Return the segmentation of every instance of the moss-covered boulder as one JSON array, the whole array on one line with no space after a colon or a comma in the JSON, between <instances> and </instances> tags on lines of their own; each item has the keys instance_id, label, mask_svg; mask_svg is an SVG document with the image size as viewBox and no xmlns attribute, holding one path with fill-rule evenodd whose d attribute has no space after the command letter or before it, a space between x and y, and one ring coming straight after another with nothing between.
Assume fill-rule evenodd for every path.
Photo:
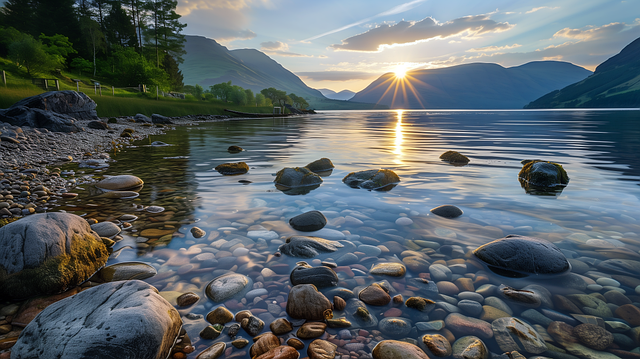
<instances>
[{"instance_id":1,"label":"moss-covered boulder","mask_svg":"<svg viewBox=\"0 0 640 359\"><path fill-rule=\"evenodd\" d=\"M242 152L244 149L242 147L235 145L230 145L227 150L228 152L233 154Z\"/></svg>"},{"instance_id":2,"label":"moss-covered boulder","mask_svg":"<svg viewBox=\"0 0 640 359\"><path fill-rule=\"evenodd\" d=\"M550 192L561 192L563 188L567 186L569 179L567 173L561 165L553 162L538 160L524 160L522 168L518 175L521 185L528 193L535 194L544 194Z\"/></svg>"},{"instance_id":3,"label":"moss-covered boulder","mask_svg":"<svg viewBox=\"0 0 640 359\"><path fill-rule=\"evenodd\" d=\"M274 181L277 188L288 194L304 194L318 187L323 181L321 177L317 174L304 167L286 167L276 173L276 177Z\"/></svg>"},{"instance_id":4,"label":"moss-covered boulder","mask_svg":"<svg viewBox=\"0 0 640 359\"><path fill-rule=\"evenodd\" d=\"M343 183L344 183L353 188L361 188L371 190L387 191L391 189L400 182L399 176L391 170L385 169L381 169L377 170L368 170L348 173L348 175L343 178Z\"/></svg>"},{"instance_id":5,"label":"moss-covered boulder","mask_svg":"<svg viewBox=\"0 0 640 359\"><path fill-rule=\"evenodd\" d=\"M335 167L332 162L329 158L321 158L306 165L305 167L311 171L320 175L330 175Z\"/></svg>"},{"instance_id":6,"label":"moss-covered boulder","mask_svg":"<svg viewBox=\"0 0 640 359\"><path fill-rule=\"evenodd\" d=\"M249 169L248 165L244 162L239 162L237 163L227 163L221 164L215 167L215 170L224 175L236 175L248 173Z\"/></svg>"},{"instance_id":7,"label":"moss-covered boulder","mask_svg":"<svg viewBox=\"0 0 640 359\"><path fill-rule=\"evenodd\" d=\"M439 158L444 161L446 161L454 165L458 165L460 166L468 164L470 161L470 159L464 155L456 151L454 151L450 150L443 153Z\"/></svg>"},{"instance_id":8,"label":"moss-covered boulder","mask_svg":"<svg viewBox=\"0 0 640 359\"><path fill-rule=\"evenodd\" d=\"M20 299L38 295L54 294L75 286L85 281L107 262L108 252L100 237L82 217L68 213L45 213L32 215L6 225L0 228L0 299Z\"/></svg>"}]
</instances>

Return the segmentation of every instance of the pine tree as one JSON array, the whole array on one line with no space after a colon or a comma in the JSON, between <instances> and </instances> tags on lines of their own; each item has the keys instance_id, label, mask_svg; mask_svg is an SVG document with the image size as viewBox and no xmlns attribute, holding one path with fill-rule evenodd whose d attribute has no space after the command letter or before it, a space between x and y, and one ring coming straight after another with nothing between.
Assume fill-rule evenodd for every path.
<instances>
[{"instance_id":1,"label":"pine tree","mask_svg":"<svg viewBox=\"0 0 640 359\"><path fill-rule=\"evenodd\" d=\"M159 65L161 54L166 53L171 55L179 63L183 61L182 57L185 53L183 49L184 35L179 34L186 25L179 22L181 16L175 12L177 5L177 0L149 0L145 6L149 13L151 21L147 34L153 39L152 44L155 48L156 63Z\"/></svg>"},{"instance_id":2,"label":"pine tree","mask_svg":"<svg viewBox=\"0 0 640 359\"><path fill-rule=\"evenodd\" d=\"M130 18L122 7L121 2L117 1L113 3L108 15L104 19L105 33L107 41L111 46L116 45L127 47L135 47L137 43L137 38L135 33L135 29Z\"/></svg>"},{"instance_id":3,"label":"pine tree","mask_svg":"<svg viewBox=\"0 0 640 359\"><path fill-rule=\"evenodd\" d=\"M34 25L36 14L35 8L36 9L38 1L32 0L6 0L2 9L0 9L0 22L5 27L12 27L21 32L29 34L33 36L38 36L37 30Z\"/></svg>"},{"instance_id":4,"label":"pine tree","mask_svg":"<svg viewBox=\"0 0 640 359\"><path fill-rule=\"evenodd\" d=\"M183 79L183 75L179 69L178 64L172 56L167 54L163 57L162 67L167 74L169 75L170 85L171 90L176 91L180 91L184 86Z\"/></svg>"}]
</instances>

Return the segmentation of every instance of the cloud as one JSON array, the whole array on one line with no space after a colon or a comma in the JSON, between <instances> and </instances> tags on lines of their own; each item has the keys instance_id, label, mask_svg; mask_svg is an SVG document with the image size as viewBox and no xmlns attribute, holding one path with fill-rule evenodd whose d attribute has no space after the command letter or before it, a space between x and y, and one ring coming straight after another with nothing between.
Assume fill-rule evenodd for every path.
<instances>
[{"instance_id":1,"label":"cloud","mask_svg":"<svg viewBox=\"0 0 640 359\"><path fill-rule=\"evenodd\" d=\"M262 51L269 55L281 56L288 57L314 57L311 55L306 55L290 52L288 44L284 43L280 41L270 41L266 42L261 42L261 51Z\"/></svg>"},{"instance_id":2,"label":"cloud","mask_svg":"<svg viewBox=\"0 0 640 359\"><path fill-rule=\"evenodd\" d=\"M611 36L616 34L624 30L626 26L624 23L616 23L618 22L604 25L600 27L589 27L585 29L577 29L565 28L558 31L553 35L554 38L558 38L560 37L574 39L581 41L588 41Z\"/></svg>"},{"instance_id":3,"label":"cloud","mask_svg":"<svg viewBox=\"0 0 640 359\"><path fill-rule=\"evenodd\" d=\"M445 38L465 34L469 36L476 36L492 32L501 32L511 29L514 25L507 23L499 23L490 19L488 15L474 15L455 19L444 23L439 23L430 16L420 21L402 21L393 25L384 24L360 34L353 36L342 41L342 44L334 44L329 47L339 51L354 51L379 52L385 47L402 44L410 44L435 38Z\"/></svg>"},{"instance_id":4,"label":"cloud","mask_svg":"<svg viewBox=\"0 0 640 359\"><path fill-rule=\"evenodd\" d=\"M269 0L180 0L175 11L185 17L195 11L202 10L227 9L236 11L248 8L252 5L256 4L260 4L264 6L270 6L271 4Z\"/></svg>"},{"instance_id":5,"label":"cloud","mask_svg":"<svg viewBox=\"0 0 640 359\"><path fill-rule=\"evenodd\" d=\"M175 12L183 16L181 21L188 24L185 33L190 34L206 36L224 44L236 40L243 40L255 38L257 36L255 32L247 28L249 21L246 14L248 9L253 6L262 6L266 7L271 6L269 0L180 0Z\"/></svg>"},{"instance_id":6,"label":"cloud","mask_svg":"<svg viewBox=\"0 0 640 359\"><path fill-rule=\"evenodd\" d=\"M546 9L553 10L561 8L559 7L555 7L544 6L540 7L537 7L530 10L525 13L528 14L536 12L541 10Z\"/></svg>"},{"instance_id":7,"label":"cloud","mask_svg":"<svg viewBox=\"0 0 640 359\"><path fill-rule=\"evenodd\" d=\"M372 20L379 17L384 16L395 15L412 9L421 3L427 0L413 0L413 1L401 4L381 13L341 27L312 37L301 41L303 42L307 42L335 33L363 24Z\"/></svg>"},{"instance_id":8,"label":"cloud","mask_svg":"<svg viewBox=\"0 0 640 359\"><path fill-rule=\"evenodd\" d=\"M517 44L512 44L514 45L496 46L490 46L479 48L473 48L465 51L468 52L494 52L507 50L521 47L523 45Z\"/></svg>"},{"instance_id":9,"label":"cloud","mask_svg":"<svg viewBox=\"0 0 640 359\"><path fill-rule=\"evenodd\" d=\"M319 71L317 72L298 72L296 73L298 76L307 78L314 81L339 81L360 80L364 80L377 78L381 74L361 71Z\"/></svg>"}]
</instances>

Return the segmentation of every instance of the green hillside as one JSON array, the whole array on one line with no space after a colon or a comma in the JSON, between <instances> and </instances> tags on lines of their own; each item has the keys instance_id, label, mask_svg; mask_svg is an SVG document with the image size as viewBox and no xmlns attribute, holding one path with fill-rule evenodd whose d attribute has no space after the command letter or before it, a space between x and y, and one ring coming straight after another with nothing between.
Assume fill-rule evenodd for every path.
<instances>
[{"instance_id":1,"label":"green hillside","mask_svg":"<svg viewBox=\"0 0 640 359\"><path fill-rule=\"evenodd\" d=\"M546 108L634 108L640 107L640 37L628 45L618 54L599 65L591 76L583 80L547 94L541 97L525 106L527 109Z\"/></svg>"}]
</instances>

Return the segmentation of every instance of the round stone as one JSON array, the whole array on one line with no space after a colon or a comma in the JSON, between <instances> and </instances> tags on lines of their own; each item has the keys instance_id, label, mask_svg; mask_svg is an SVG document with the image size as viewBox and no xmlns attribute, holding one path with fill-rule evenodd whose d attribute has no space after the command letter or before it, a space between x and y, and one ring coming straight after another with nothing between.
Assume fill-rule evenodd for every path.
<instances>
[{"instance_id":1,"label":"round stone","mask_svg":"<svg viewBox=\"0 0 640 359\"><path fill-rule=\"evenodd\" d=\"M279 318L275 320L270 324L270 330L276 335L282 335L290 332L293 330L293 326L291 322L284 318Z\"/></svg>"},{"instance_id":2,"label":"round stone","mask_svg":"<svg viewBox=\"0 0 640 359\"><path fill-rule=\"evenodd\" d=\"M124 190L128 190L137 189L142 187L144 183L141 178L131 175L119 175L107 177L96 184L97 188L111 191Z\"/></svg>"},{"instance_id":3,"label":"round stone","mask_svg":"<svg viewBox=\"0 0 640 359\"><path fill-rule=\"evenodd\" d=\"M136 279L141 280L153 277L157 274L157 270L152 266L143 262L121 262L104 267L99 272L99 276L106 282L111 282Z\"/></svg>"},{"instance_id":4,"label":"round stone","mask_svg":"<svg viewBox=\"0 0 640 359\"><path fill-rule=\"evenodd\" d=\"M452 273L450 269L446 266L441 264L434 264L430 266L429 267L429 271L431 275L431 279L437 281L451 281L452 277Z\"/></svg>"},{"instance_id":5,"label":"round stone","mask_svg":"<svg viewBox=\"0 0 640 359\"><path fill-rule=\"evenodd\" d=\"M225 324L232 321L234 318L233 314L226 308L221 306L216 308L212 311L207 314L206 319L209 323L214 324Z\"/></svg>"},{"instance_id":6,"label":"round stone","mask_svg":"<svg viewBox=\"0 0 640 359\"><path fill-rule=\"evenodd\" d=\"M215 167L215 170L224 175L236 175L248 173L249 169L248 165L244 162L239 162L237 163L227 163L221 164Z\"/></svg>"},{"instance_id":7,"label":"round stone","mask_svg":"<svg viewBox=\"0 0 640 359\"><path fill-rule=\"evenodd\" d=\"M458 359L487 359L489 356L489 350L481 339L477 337L473 336L465 336L456 340L452 346L453 358Z\"/></svg>"},{"instance_id":8,"label":"round stone","mask_svg":"<svg viewBox=\"0 0 640 359\"><path fill-rule=\"evenodd\" d=\"M319 230L323 228L327 224L327 220L325 216L320 211L314 210L307 212L303 213L294 217L289 220L291 227L299 231L310 232Z\"/></svg>"},{"instance_id":9,"label":"round stone","mask_svg":"<svg viewBox=\"0 0 640 359\"><path fill-rule=\"evenodd\" d=\"M406 271L406 267L401 263L379 263L374 265L371 269L369 273L372 275L383 275L395 277L401 277L405 275Z\"/></svg>"},{"instance_id":10,"label":"round stone","mask_svg":"<svg viewBox=\"0 0 640 359\"><path fill-rule=\"evenodd\" d=\"M206 232L200 228L198 227L192 227L190 231L194 238L200 238L205 236L206 234Z\"/></svg>"},{"instance_id":11,"label":"round stone","mask_svg":"<svg viewBox=\"0 0 640 359\"><path fill-rule=\"evenodd\" d=\"M407 217L399 217L395 222L397 225L402 226L408 226L412 224L413 224L413 220Z\"/></svg>"},{"instance_id":12,"label":"round stone","mask_svg":"<svg viewBox=\"0 0 640 359\"><path fill-rule=\"evenodd\" d=\"M311 284L302 284L291 287L287 301L286 311L293 319L323 320L325 311L332 308L331 303L322 293L318 292L317 288Z\"/></svg>"},{"instance_id":13,"label":"round stone","mask_svg":"<svg viewBox=\"0 0 640 359\"><path fill-rule=\"evenodd\" d=\"M252 282L250 278L240 274L234 273L230 273L218 277L213 280L206 286L206 295L215 302L222 302L232 298L233 297L238 294L240 296L242 292L251 290Z\"/></svg>"},{"instance_id":14,"label":"round stone","mask_svg":"<svg viewBox=\"0 0 640 359\"><path fill-rule=\"evenodd\" d=\"M613 344L614 338L613 334L612 334L605 329L597 325L587 323L585 324L581 324L577 326L573 329L573 335L579 339L581 343L590 348L601 351L604 350L612 344Z\"/></svg>"},{"instance_id":15,"label":"round stone","mask_svg":"<svg viewBox=\"0 0 640 359\"><path fill-rule=\"evenodd\" d=\"M406 359L430 359L425 352L417 346L413 344L401 341L391 340L382 340L374 348L371 353L374 359L397 359L401 358Z\"/></svg>"},{"instance_id":16,"label":"round stone","mask_svg":"<svg viewBox=\"0 0 640 359\"><path fill-rule=\"evenodd\" d=\"M319 322L306 322L297 330L296 336L301 339L310 339L319 337L323 335L327 326L325 323Z\"/></svg>"},{"instance_id":17,"label":"round stone","mask_svg":"<svg viewBox=\"0 0 640 359\"><path fill-rule=\"evenodd\" d=\"M601 277L596 280L596 283L602 286L606 286L619 287L620 285L620 283L614 279L610 278Z\"/></svg>"},{"instance_id":18,"label":"round stone","mask_svg":"<svg viewBox=\"0 0 640 359\"><path fill-rule=\"evenodd\" d=\"M476 301L463 299L458 302L458 308L464 313L471 316L475 317L479 316L482 312L483 310L482 305L478 302Z\"/></svg>"},{"instance_id":19,"label":"round stone","mask_svg":"<svg viewBox=\"0 0 640 359\"><path fill-rule=\"evenodd\" d=\"M493 337L493 331L490 323L479 319L468 317L458 313L450 313L445 319L446 328L455 333L465 333L474 335L485 339L489 339Z\"/></svg>"},{"instance_id":20,"label":"round stone","mask_svg":"<svg viewBox=\"0 0 640 359\"><path fill-rule=\"evenodd\" d=\"M446 357L452 355L452 348L448 340L443 336L439 334L427 334L422 337L422 341L429 351L434 355L438 357Z\"/></svg>"},{"instance_id":21,"label":"round stone","mask_svg":"<svg viewBox=\"0 0 640 359\"><path fill-rule=\"evenodd\" d=\"M115 223L111 222L101 222L91 225L91 229L95 231L100 237L112 238L120 233L121 229Z\"/></svg>"},{"instance_id":22,"label":"round stone","mask_svg":"<svg viewBox=\"0 0 640 359\"><path fill-rule=\"evenodd\" d=\"M378 327L381 332L386 335L393 337L403 337L407 335L411 332L412 326L411 321L405 318L399 317L393 317L380 320Z\"/></svg>"},{"instance_id":23,"label":"round stone","mask_svg":"<svg viewBox=\"0 0 640 359\"><path fill-rule=\"evenodd\" d=\"M309 266L306 262L301 262L305 265L297 265L292 271L290 275L290 280L292 285L305 284L312 284L319 288L325 287L336 286L339 280L337 275L334 270L326 266L314 267Z\"/></svg>"},{"instance_id":24,"label":"round stone","mask_svg":"<svg viewBox=\"0 0 640 359\"><path fill-rule=\"evenodd\" d=\"M188 292L181 295L176 299L178 306L183 307L189 306L194 304L199 301L200 297L195 293L191 292Z\"/></svg>"},{"instance_id":25,"label":"round stone","mask_svg":"<svg viewBox=\"0 0 640 359\"><path fill-rule=\"evenodd\" d=\"M461 216L463 213L463 211L457 207L452 205L442 205L429 210L433 213L441 217L448 218L455 218Z\"/></svg>"},{"instance_id":26,"label":"round stone","mask_svg":"<svg viewBox=\"0 0 640 359\"><path fill-rule=\"evenodd\" d=\"M334 359L336 353L337 345L325 340L317 339L312 342L309 345L307 352L309 359Z\"/></svg>"},{"instance_id":27,"label":"round stone","mask_svg":"<svg viewBox=\"0 0 640 359\"><path fill-rule=\"evenodd\" d=\"M491 325L493 330L495 339L500 348L503 352L522 351L533 354L539 354L547 350L546 344L533 327L517 318L510 317L500 318L493 321Z\"/></svg>"},{"instance_id":28,"label":"round stone","mask_svg":"<svg viewBox=\"0 0 640 359\"><path fill-rule=\"evenodd\" d=\"M369 286L363 289L358 295L359 299L367 304L371 305L380 306L387 305L391 300L391 298L387 291L377 283L374 283Z\"/></svg>"}]
</instances>

